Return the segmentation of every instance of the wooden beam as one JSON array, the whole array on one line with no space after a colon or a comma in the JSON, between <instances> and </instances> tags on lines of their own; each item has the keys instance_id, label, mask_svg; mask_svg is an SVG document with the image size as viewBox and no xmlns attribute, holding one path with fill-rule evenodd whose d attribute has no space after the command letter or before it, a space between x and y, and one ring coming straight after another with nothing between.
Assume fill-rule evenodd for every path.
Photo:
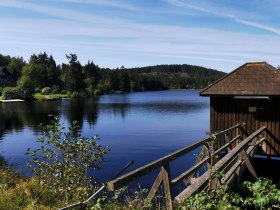
<instances>
[{"instance_id":1,"label":"wooden beam","mask_svg":"<svg viewBox=\"0 0 280 210\"><path fill-rule=\"evenodd\" d=\"M265 127L262 127L253 133L238 145L233 149L225 156L214 165L212 170L217 171L221 171L225 166L231 162L233 158L235 158L237 154L243 150L248 144L250 142L258 135L263 131L265 130ZM209 170L205 173L201 176L202 177L197 178L197 182L188 187L177 196L175 198L175 202L176 204L180 204L184 199L184 198L200 191L205 185L209 180L211 173Z\"/></svg>"},{"instance_id":2,"label":"wooden beam","mask_svg":"<svg viewBox=\"0 0 280 210\"><path fill-rule=\"evenodd\" d=\"M196 161L195 164L196 165L202 161L204 159L208 157L210 157L209 147L208 144L204 144L204 145L199 155L198 156ZM187 180L184 180L184 183L187 185L191 183L191 179L195 176L195 172L197 171L193 171L193 174L192 172L189 176L188 174ZM207 160L206 164L208 162ZM208 168L208 165L207 166Z\"/></svg>"},{"instance_id":3,"label":"wooden beam","mask_svg":"<svg viewBox=\"0 0 280 210\"><path fill-rule=\"evenodd\" d=\"M243 149L241 153L242 153L244 161L249 171L256 180L258 179L257 173L256 172L249 158L248 157L248 156L244 149Z\"/></svg>"},{"instance_id":4,"label":"wooden beam","mask_svg":"<svg viewBox=\"0 0 280 210\"><path fill-rule=\"evenodd\" d=\"M243 160L242 159L238 159L235 163L230 169L231 170L227 171L222 179L222 182L231 185L234 179L234 175L238 176L241 170L241 172L243 171L242 168L245 164ZM262 143L262 142L266 140L267 139L263 138L259 140L258 140L255 145L250 146L245 153L251 157L254 156L254 153L253 153L258 145ZM240 170L237 169L240 168Z\"/></svg>"},{"instance_id":5,"label":"wooden beam","mask_svg":"<svg viewBox=\"0 0 280 210\"><path fill-rule=\"evenodd\" d=\"M169 164L167 164L161 167L161 171L163 182L164 189L165 193L166 207L168 210L172 210L173 209L172 206L172 192L170 178L170 171Z\"/></svg>"},{"instance_id":6,"label":"wooden beam","mask_svg":"<svg viewBox=\"0 0 280 210\"><path fill-rule=\"evenodd\" d=\"M107 183L107 188L112 191L121 187L137 179L142 176L143 176L152 171L178 158L195 149L201 146L206 142L211 140L211 138L207 138L192 144L168 155L150 163L134 170ZM242 125L238 124L230 128L216 134L214 135L219 136L232 131L233 130L240 127Z\"/></svg>"},{"instance_id":7,"label":"wooden beam","mask_svg":"<svg viewBox=\"0 0 280 210\"><path fill-rule=\"evenodd\" d=\"M172 185L175 186L180 183L183 179L189 176L200 168L206 163L210 161L210 157L209 157L204 158L204 159L197 163L192 167L188 169L188 170L181 174L177 177L172 180ZM216 154L214 155L218 154L227 147L231 145L233 143L242 136L238 135L227 144L225 145L214 153Z\"/></svg>"},{"instance_id":8,"label":"wooden beam","mask_svg":"<svg viewBox=\"0 0 280 210\"><path fill-rule=\"evenodd\" d=\"M276 154L280 155L279 151L276 150L266 138L265 142Z\"/></svg>"},{"instance_id":9,"label":"wooden beam","mask_svg":"<svg viewBox=\"0 0 280 210\"><path fill-rule=\"evenodd\" d=\"M241 138L241 137L242 136L238 135L226 144L217 150L216 149L215 154L219 154L221 152L225 149L230 147L231 145L232 144L237 140Z\"/></svg>"},{"instance_id":10,"label":"wooden beam","mask_svg":"<svg viewBox=\"0 0 280 210\"><path fill-rule=\"evenodd\" d=\"M146 199L151 200L155 197L156 192L157 192L159 187L161 184L163 180L161 171L160 171L154 183L147 196Z\"/></svg>"}]
</instances>

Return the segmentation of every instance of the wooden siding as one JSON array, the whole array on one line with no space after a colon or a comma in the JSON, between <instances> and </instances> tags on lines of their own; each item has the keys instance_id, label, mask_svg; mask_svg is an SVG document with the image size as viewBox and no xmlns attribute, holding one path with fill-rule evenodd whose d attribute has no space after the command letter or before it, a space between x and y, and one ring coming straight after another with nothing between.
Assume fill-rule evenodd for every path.
<instances>
[{"instance_id":1,"label":"wooden siding","mask_svg":"<svg viewBox=\"0 0 280 210\"><path fill-rule=\"evenodd\" d=\"M240 132L242 139L246 138L247 136L251 134L262 126L265 126L268 130L268 134L266 136L271 145L275 148L276 151L280 152L280 123L280 97L271 98L267 100L251 99L233 99L233 97L210 97L210 129L211 133L217 132L233 126L239 123L245 123L244 127L244 131ZM277 155L268 145L264 144L262 146L263 151L267 154ZM220 146L226 142L227 137L223 137L217 140L219 145ZM256 111L249 111L249 107L254 110L256 107ZM237 134L231 134L233 135L228 137L231 138Z\"/></svg>"}]
</instances>

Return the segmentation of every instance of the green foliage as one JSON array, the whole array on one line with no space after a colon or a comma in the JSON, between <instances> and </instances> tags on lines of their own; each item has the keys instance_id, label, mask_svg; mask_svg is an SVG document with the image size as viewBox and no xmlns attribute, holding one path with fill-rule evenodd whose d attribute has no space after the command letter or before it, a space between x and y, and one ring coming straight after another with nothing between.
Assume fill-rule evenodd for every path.
<instances>
[{"instance_id":1,"label":"green foliage","mask_svg":"<svg viewBox=\"0 0 280 210\"><path fill-rule=\"evenodd\" d=\"M259 178L256 182L252 183L247 181L243 183L243 186L247 188L251 191L252 195L252 197L248 197L244 200L244 204L247 206L253 207L256 209L268 209L277 208L275 207L280 208L280 190L276 188L276 186L271 180L263 178Z\"/></svg>"},{"instance_id":2,"label":"green foliage","mask_svg":"<svg viewBox=\"0 0 280 210\"><path fill-rule=\"evenodd\" d=\"M65 128L59 122L58 117L54 117L51 124L43 128L43 137L38 139L37 142L41 143L41 147L32 151L29 148L26 153L31 155L29 167L38 178L43 185L49 189L54 191L66 203L75 198L78 199L85 199L95 188L95 177L89 175L89 170L99 170L101 167L104 159L104 155L108 152L109 148L107 147L103 147L97 144L98 137L96 135L92 138L86 138L82 136L77 125L77 122L73 122L68 132L64 132Z\"/></svg>"},{"instance_id":3,"label":"green foliage","mask_svg":"<svg viewBox=\"0 0 280 210\"><path fill-rule=\"evenodd\" d=\"M52 91L50 87L44 87L41 91L42 94L47 95L47 94L51 94Z\"/></svg>"},{"instance_id":4,"label":"green foliage","mask_svg":"<svg viewBox=\"0 0 280 210\"><path fill-rule=\"evenodd\" d=\"M20 210L24 209L28 210L35 209L49 209L55 206L63 206L58 196L54 193L56 192L44 187L36 177L28 178L23 177L19 175L10 167L9 168L6 164L0 168L0 210L9 210L11 209L16 210ZM0 157L0 159L4 157Z\"/></svg>"},{"instance_id":5,"label":"green foliage","mask_svg":"<svg viewBox=\"0 0 280 210\"><path fill-rule=\"evenodd\" d=\"M257 209L261 210L274 209L280 209L280 191L272 181L268 179L264 178L259 178L256 182L252 183L252 182L245 181L242 185L244 187L243 191L247 191L251 192L251 196L243 197L241 195L234 193L228 191L228 187L224 184L218 186L215 190L210 193L202 192L190 197L186 198L182 205L179 209L197 210L204 209L216 210L231 209Z\"/></svg>"},{"instance_id":6,"label":"green foliage","mask_svg":"<svg viewBox=\"0 0 280 210\"><path fill-rule=\"evenodd\" d=\"M3 156L1 154L0 157L0 168L2 168L6 167L7 163Z\"/></svg>"},{"instance_id":7,"label":"green foliage","mask_svg":"<svg viewBox=\"0 0 280 210\"><path fill-rule=\"evenodd\" d=\"M2 96L3 94L3 99L16 99L21 98L21 94L19 88L17 87L5 87L4 89L3 87Z\"/></svg>"},{"instance_id":8,"label":"green foliage","mask_svg":"<svg viewBox=\"0 0 280 210\"><path fill-rule=\"evenodd\" d=\"M227 185L221 182L221 178L223 177L223 173L219 171L213 171L212 173L210 182L215 180L217 182L216 186L213 187L213 189L196 194L193 196L187 197L184 201L182 205L179 209L184 210L230 210L241 209L236 205L239 204L241 200L242 202L242 197L239 195L231 192L230 193Z\"/></svg>"},{"instance_id":9,"label":"green foliage","mask_svg":"<svg viewBox=\"0 0 280 210\"><path fill-rule=\"evenodd\" d=\"M197 66L187 65L161 65L136 68L132 68L128 69L123 67L115 69L101 68L94 64L92 61L83 66L80 63L76 54L65 55L68 60L68 64L57 65L53 57L44 52L37 55L34 54L30 56L29 64L25 62L22 57L13 57L0 55L0 66L6 66L14 80L19 79L25 81L29 78L28 84L32 84L33 88L41 91L42 88L49 87L52 89L52 93L61 93L65 91L72 93L75 91L79 92L84 92L90 96L94 96L108 93L119 92L144 91L174 89L199 89L205 87L219 78L225 75L225 73ZM31 96L26 97L25 90L23 90L23 97L27 99Z\"/></svg>"},{"instance_id":10,"label":"green foliage","mask_svg":"<svg viewBox=\"0 0 280 210\"><path fill-rule=\"evenodd\" d=\"M104 210L102 209L111 210L111 209L118 210L133 210L140 209L147 210L160 209L160 202L159 200L163 197L157 196L153 199L155 200L152 204L152 200L145 199L148 190L144 188L144 189L140 188L133 192L129 192L126 187L124 187L120 189L115 191L114 192L113 196L107 197L106 193L101 196L97 199L96 199L95 203L91 208L91 210Z\"/></svg>"},{"instance_id":11,"label":"green foliage","mask_svg":"<svg viewBox=\"0 0 280 210\"><path fill-rule=\"evenodd\" d=\"M66 55L66 56L69 62L69 64L63 64L62 67L62 72L61 79L64 84L66 90L72 92L76 91L80 91L84 89L84 76L82 73L82 66L78 60L77 57L77 55L74 54Z\"/></svg>"},{"instance_id":12,"label":"green foliage","mask_svg":"<svg viewBox=\"0 0 280 210\"><path fill-rule=\"evenodd\" d=\"M10 72L13 77L18 78L21 76L21 72L23 68L26 64L26 63L23 59L22 57L11 57L11 59L8 65L7 66L8 71Z\"/></svg>"},{"instance_id":13,"label":"green foliage","mask_svg":"<svg viewBox=\"0 0 280 210\"><path fill-rule=\"evenodd\" d=\"M35 92L35 86L34 82L29 78L31 77L26 76L22 76L18 83L17 87L19 90L20 94L20 98L29 100L32 99L33 99L33 95Z\"/></svg>"}]
</instances>

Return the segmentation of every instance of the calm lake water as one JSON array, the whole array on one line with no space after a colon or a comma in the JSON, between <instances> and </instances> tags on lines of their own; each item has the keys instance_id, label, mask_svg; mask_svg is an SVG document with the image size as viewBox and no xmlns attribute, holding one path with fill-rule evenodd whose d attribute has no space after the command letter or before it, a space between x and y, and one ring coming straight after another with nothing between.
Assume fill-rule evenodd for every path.
<instances>
[{"instance_id":1,"label":"calm lake water","mask_svg":"<svg viewBox=\"0 0 280 210\"><path fill-rule=\"evenodd\" d=\"M17 165L17 169L22 172L26 173L25 165L28 158L24 154L28 147L38 147L36 140L40 135L40 123L49 124L48 114L53 114L58 115L66 127L75 119L81 127L83 136L90 137L97 134L101 137L99 144L106 146L110 146L111 150L106 157L106 161L101 171L95 172L100 181L104 181L112 176L128 162L133 159L136 162L126 171L129 171L177 150L205 137L208 130L209 132L209 98L199 96L199 92L195 90L173 90L169 91L161 91L106 95L95 99L75 100L66 100L45 102L41 101L18 103L4 103L0 104L0 153L11 163ZM171 168L173 177L185 170L194 162L195 156L199 151L195 151L195 154L190 154L172 163ZM155 172L145 177L140 181L144 186L150 184L153 180L157 172Z\"/></svg>"}]
</instances>

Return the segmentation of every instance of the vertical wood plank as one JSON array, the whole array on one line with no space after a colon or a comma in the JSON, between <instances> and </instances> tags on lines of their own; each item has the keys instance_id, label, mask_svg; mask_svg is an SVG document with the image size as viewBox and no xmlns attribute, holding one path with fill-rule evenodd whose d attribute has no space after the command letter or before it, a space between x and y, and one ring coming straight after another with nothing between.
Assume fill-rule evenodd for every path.
<instances>
[{"instance_id":1,"label":"vertical wood plank","mask_svg":"<svg viewBox=\"0 0 280 210\"><path fill-rule=\"evenodd\" d=\"M280 139L280 130L279 126L280 116L279 114L280 112L278 107L280 106L280 99L277 99L276 102L275 113L276 117L275 126L276 130L275 133L276 141L279 143L275 144L277 145L275 149L279 152L277 153L280 153L279 141Z\"/></svg>"},{"instance_id":2,"label":"vertical wood plank","mask_svg":"<svg viewBox=\"0 0 280 210\"><path fill-rule=\"evenodd\" d=\"M167 164L161 167L161 172L163 181L164 191L165 193L166 207L168 210L172 210L173 209L172 204L172 193L171 184L170 171L169 164Z\"/></svg>"}]
</instances>

